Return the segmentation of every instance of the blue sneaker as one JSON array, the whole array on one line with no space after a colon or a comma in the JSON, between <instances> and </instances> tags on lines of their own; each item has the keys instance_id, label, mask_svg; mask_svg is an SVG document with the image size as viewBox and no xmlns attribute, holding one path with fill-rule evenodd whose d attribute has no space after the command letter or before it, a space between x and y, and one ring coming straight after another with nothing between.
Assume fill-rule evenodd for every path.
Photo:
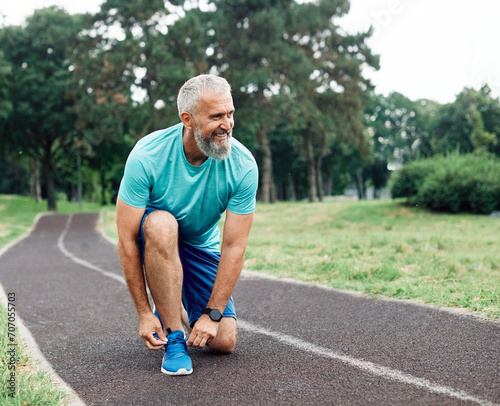
<instances>
[{"instance_id":1,"label":"blue sneaker","mask_svg":"<svg viewBox=\"0 0 500 406\"><path fill-rule=\"evenodd\" d=\"M186 339L183 332L179 330L173 331L167 328L167 339L166 350L163 357L161 371L166 374L171 375L188 375L192 373L192 359L188 356L187 351Z\"/></svg>"}]
</instances>

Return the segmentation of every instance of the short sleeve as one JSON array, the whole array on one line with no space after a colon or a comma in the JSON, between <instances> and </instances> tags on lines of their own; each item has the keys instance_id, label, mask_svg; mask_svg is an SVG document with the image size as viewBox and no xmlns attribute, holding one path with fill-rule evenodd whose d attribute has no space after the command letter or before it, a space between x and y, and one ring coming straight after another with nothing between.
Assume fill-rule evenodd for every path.
<instances>
[{"instance_id":1,"label":"short sleeve","mask_svg":"<svg viewBox=\"0 0 500 406\"><path fill-rule=\"evenodd\" d=\"M124 202L132 207L141 208L146 207L149 200L151 184L150 180L144 165L134 149L129 156L126 163L124 173L119 190L119 198Z\"/></svg>"},{"instance_id":2,"label":"short sleeve","mask_svg":"<svg viewBox=\"0 0 500 406\"><path fill-rule=\"evenodd\" d=\"M239 185L235 193L230 197L227 208L232 212L236 214L249 214L255 212L256 200L256 194L258 186L258 171L257 166L254 161L252 167L245 175Z\"/></svg>"}]
</instances>

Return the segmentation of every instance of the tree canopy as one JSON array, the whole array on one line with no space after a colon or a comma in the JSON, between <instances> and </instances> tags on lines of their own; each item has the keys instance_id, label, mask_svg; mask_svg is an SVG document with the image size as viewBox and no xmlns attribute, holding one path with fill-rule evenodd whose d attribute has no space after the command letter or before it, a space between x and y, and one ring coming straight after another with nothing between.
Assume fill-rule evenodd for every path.
<instances>
[{"instance_id":1,"label":"tree canopy","mask_svg":"<svg viewBox=\"0 0 500 406\"><path fill-rule=\"evenodd\" d=\"M56 6L38 10L22 25L0 28L0 168L22 188L14 190L14 182L0 182L0 193L41 189L51 211L56 209L56 192L65 193L69 199L75 199L77 161L83 159L84 196L106 203L115 199L127 154L137 140L152 131L175 124L179 120L175 103L178 90L187 79L201 73L215 73L227 78L232 87L236 113L235 137L244 143L256 157L260 170L259 199L265 203L281 199L306 199L313 201L344 190L349 183L356 185L360 199L366 197L366 185L371 184L377 192L386 185L390 167L450 151L500 154L500 104L486 85L481 90L465 89L453 103L443 105L427 100L411 100L401 94L379 95L365 75L366 69L379 69L379 59L366 44L372 32L345 33L335 22L349 12L349 0L322 0L300 3L293 0L213 0L203 5L183 1L141 0L106 0L97 14L70 15ZM39 166L43 170L41 179L37 176Z\"/></svg>"}]
</instances>

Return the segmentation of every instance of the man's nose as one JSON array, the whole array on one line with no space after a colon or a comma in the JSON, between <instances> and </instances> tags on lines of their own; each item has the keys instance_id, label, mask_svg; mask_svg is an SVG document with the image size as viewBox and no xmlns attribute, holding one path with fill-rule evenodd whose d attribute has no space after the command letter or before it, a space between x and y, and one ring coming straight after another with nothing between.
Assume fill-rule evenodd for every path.
<instances>
[{"instance_id":1,"label":"man's nose","mask_svg":"<svg viewBox=\"0 0 500 406\"><path fill-rule=\"evenodd\" d=\"M221 126L224 130L229 130L233 128L234 124L234 120L232 116L226 115L225 115L222 121Z\"/></svg>"}]
</instances>

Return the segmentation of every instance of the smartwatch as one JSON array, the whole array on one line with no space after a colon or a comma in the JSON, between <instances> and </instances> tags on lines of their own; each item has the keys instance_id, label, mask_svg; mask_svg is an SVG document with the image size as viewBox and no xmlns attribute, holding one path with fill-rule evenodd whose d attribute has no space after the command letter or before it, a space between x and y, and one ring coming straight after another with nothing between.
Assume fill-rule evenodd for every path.
<instances>
[{"instance_id":1,"label":"smartwatch","mask_svg":"<svg viewBox=\"0 0 500 406\"><path fill-rule=\"evenodd\" d=\"M222 319L222 315L220 311L217 309L207 308L202 311L202 314L206 314L209 315L210 319L213 321L218 322Z\"/></svg>"}]
</instances>

